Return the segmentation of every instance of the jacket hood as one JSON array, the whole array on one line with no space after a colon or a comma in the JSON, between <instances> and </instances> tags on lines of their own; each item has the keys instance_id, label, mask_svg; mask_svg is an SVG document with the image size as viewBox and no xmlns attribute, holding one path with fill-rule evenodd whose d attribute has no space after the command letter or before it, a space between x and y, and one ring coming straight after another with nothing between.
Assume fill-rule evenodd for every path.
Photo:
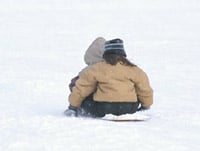
<instances>
[{"instance_id":1,"label":"jacket hood","mask_svg":"<svg viewBox=\"0 0 200 151\"><path fill-rule=\"evenodd\" d=\"M103 61L104 45L104 44L106 40L104 38L100 37L99 37L95 39L86 51L84 56L84 60L87 65L90 65Z\"/></svg>"}]
</instances>

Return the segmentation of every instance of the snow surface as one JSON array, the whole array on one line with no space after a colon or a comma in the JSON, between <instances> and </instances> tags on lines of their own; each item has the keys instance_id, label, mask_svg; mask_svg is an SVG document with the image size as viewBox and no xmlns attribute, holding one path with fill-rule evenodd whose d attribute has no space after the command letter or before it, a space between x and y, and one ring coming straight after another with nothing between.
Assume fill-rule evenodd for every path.
<instances>
[{"instance_id":1,"label":"snow surface","mask_svg":"<svg viewBox=\"0 0 200 151\"><path fill-rule=\"evenodd\" d=\"M0 151L59 151L63 150L70 151L147 151L199 151L200 129L200 52L200 0L194 0L123 0L83 0L0 0L0 7ZM67 99L69 94L68 83L85 65L83 61L83 54L91 42L100 35L108 39L119 37L123 39L129 59L145 70L149 76L154 92L154 104L151 110L146 113L152 115L151 120L144 122L135 122L119 123L100 120L69 118L62 115L68 104Z\"/></svg>"}]
</instances>

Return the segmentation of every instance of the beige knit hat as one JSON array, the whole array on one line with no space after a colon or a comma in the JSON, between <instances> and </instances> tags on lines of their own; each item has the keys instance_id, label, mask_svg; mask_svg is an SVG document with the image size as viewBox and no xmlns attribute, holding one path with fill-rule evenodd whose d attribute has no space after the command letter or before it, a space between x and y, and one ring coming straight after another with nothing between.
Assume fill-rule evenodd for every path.
<instances>
[{"instance_id":1,"label":"beige knit hat","mask_svg":"<svg viewBox=\"0 0 200 151\"><path fill-rule=\"evenodd\" d=\"M99 37L95 39L86 51L84 56L84 60L87 65L90 65L103 61L103 56L102 58L104 51L104 44L106 40L104 38L100 37Z\"/></svg>"}]
</instances>

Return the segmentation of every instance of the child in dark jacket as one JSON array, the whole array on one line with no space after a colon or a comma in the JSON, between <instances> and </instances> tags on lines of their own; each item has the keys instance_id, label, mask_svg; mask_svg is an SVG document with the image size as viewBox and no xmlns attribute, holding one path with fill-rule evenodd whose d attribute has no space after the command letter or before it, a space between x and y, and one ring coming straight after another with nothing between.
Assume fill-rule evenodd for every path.
<instances>
[{"instance_id":1,"label":"child in dark jacket","mask_svg":"<svg viewBox=\"0 0 200 151\"><path fill-rule=\"evenodd\" d=\"M86 51L84 56L84 60L87 65L77 76L71 79L71 83L69 84L69 88L72 93L72 89L75 85L75 83L78 79L80 74L90 66L96 63L103 61L104 45L104 44L106 40L102 37L97 37L91 44Z\"/></svg>"},{"instance_id":2,"label":"child in dark jacket","mask_svg":"<svg viewBox=\"0 0 200 151\"><path fill-rule=\"evenodd\" d=\"M72 92L73 88L74 87L76 82L79 78L79 75L85 70L92 65L96 63L100 62L104 60L103 58L104 48L104 43L107 41L102 37L97 37L90 45L86 51L84 55L84 60L87 66L79 72L79 74L73 78L72 78L70 83L69 86L70 91ZM84 114L82 109L81 111L81 108L76 108L77 111L75 112L72 110L66 109L64 113L65 113L66 116L77 116L79 113L79 116L88 116ZM71 106L69 106L69 108L74 108ZM92 95L88 97L88 98L92 96Z\"/></svg>"}]
</instances>

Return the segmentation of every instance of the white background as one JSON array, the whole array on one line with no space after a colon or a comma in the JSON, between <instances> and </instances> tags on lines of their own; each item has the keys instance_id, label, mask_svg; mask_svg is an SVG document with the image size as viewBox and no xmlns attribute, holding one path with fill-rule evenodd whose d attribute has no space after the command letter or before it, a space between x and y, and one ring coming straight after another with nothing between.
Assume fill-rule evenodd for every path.
<instances>
[{"instance_id":1,"label":"white background","mask_svg":"<svg viewBox=\"0 0 200 151\"><path fill-rule=\"evenodd\" d=\"M200 129L200 66L200 19L200 0L194 0L122 0L52 0L0 0L0 7L0 150L5 151L58 151L62 150L73 151L133 151L199 151ZM82 57L90 44L97 36L102 36L107 39L119 38L123 39L128 58L144 70L148 75L154 91L154 106L146 113L152 116L151 120L145 122L123 123L109 122L99 120L68 118L62 115L68 104L67 99L69 94L68 83L85 65Z\"/></svg>"}]
</instances>

